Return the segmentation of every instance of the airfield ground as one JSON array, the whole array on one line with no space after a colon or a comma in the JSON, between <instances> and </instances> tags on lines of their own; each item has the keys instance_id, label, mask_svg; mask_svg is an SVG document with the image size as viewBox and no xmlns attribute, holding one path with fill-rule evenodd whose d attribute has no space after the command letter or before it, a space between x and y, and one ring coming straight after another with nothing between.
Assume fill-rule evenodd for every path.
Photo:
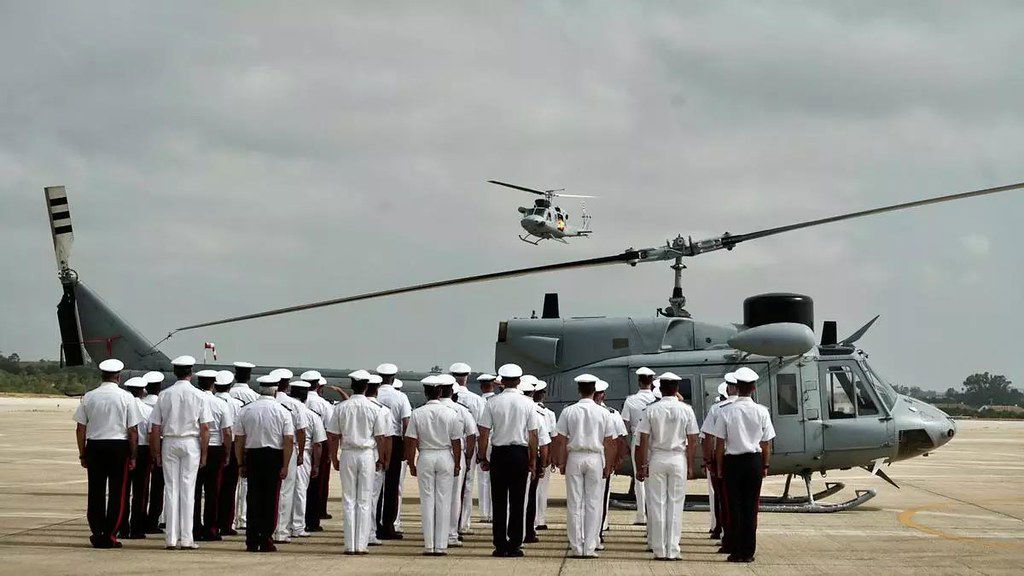
<instances>
[{"instance_id":1,"label":"airfield ground","mask_svg":"<svg viewBox=\"0 0 1024 576\"><path fill-rule=\"evenodd\" d=\"M851 487L876 489L879 495L858 510L831 514L763 514L760 519L759 546L756 564L728 565L706 536L706 513L687 512L684 517L683 563L654 562L643 550L643 531L631 525L632 512L612 511L612 530L600 561L566 558L563 504L549 511L551 530L541 533L542 543L528 546L526 559L491 559L488 526L477 523L465 546L444 559L422 557L416 500L407 498L402 510L406 540L371 549L370 557L342 556L337 477L332 488L331 508L336 518L325 523L327 531L286 546L277 554L247 554L239 537L218 543L203 543L201 551L164 551L162 538L126 542L123 550L94 550L88 547L85 514L85 473L77 463L71 415L77 400L42 398L0 398L0 574L200 574L405 574L584 574L605 576L647 574L929 574L1024 574L1024 422L961 421L957 438L931 456L895 465L887 471L903 488L898 490L859 470L829 475ZM564 499L564 481L556 477L552 484L552 498ZM766 491L781 492L781 478L766 482ZM415 479L408 480L406 495L416 496ZM703 482L693 481L690 492L704 491ZM617 489L625 489L626 478L617 478Z\"/></svg>"}]
</instances>

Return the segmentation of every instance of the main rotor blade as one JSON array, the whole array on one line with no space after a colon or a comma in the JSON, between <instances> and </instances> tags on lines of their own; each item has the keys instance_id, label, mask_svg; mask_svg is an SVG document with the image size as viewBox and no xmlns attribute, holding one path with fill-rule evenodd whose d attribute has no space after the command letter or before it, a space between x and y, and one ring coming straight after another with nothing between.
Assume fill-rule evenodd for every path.
<instances>
[{"instance_id":1,"label":"main rotor blade","mask_svg":"<svg viewBox=\"0 0 1024 576\"><path fill-rule=\"evenodd\" d=\"M282 308L191 325L175 329L175 332L260 318L330 306L444 287L483 282L539 273L600 266L635 261L644 258L640 251L630 250L616 255L504 271L420 284L399 288L361 294Z\"/></svg>"},{"instance_id":2,"label":"main rotor blade","mask_svg":"<svg viewBox=\"0 0 1024 576\"><path fill-rule=\"evenodd\" d=\"M928 205L1024 188L1024 182L1008 185L942 196L856 212L769 229L746 234L730 235L722 238L723 247L729 248L743 241L760 238L794 230L861 217Z\"/></svg>"},{"instance_id":3,"label":"main rotor blade","mask_svg":"<svg viewBox=\"0 0 1024 576\"><path fill-rule=\"evenodd\" d=\"M517 185L494 180L488 180L487 182L498 185L519 190L535 194L540 195L546 196L548 193L544 191L529 188Z\"/></svg>"},{"instance_id":4,"label":"main rotor blade","mask_svg":"<svg viewBox=\"0 0 1024 576\"><path fill-rule=\"evenodd\" d=\"M564 198L597 198L596 196L586 195L563 194L554 194L554 196Z\"/></svg>"}]
</instances>

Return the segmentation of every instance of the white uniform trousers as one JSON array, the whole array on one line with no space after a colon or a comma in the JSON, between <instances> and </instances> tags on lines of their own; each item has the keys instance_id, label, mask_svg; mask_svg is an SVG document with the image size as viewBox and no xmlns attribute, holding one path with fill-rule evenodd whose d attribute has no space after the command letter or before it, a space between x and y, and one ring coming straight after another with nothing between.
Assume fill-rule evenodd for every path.
<instances>
[{"instance_id":1,"label":"white uniform trousers","mask_svg":"<svg viewBox=\"0 0 1024 576\"><path fill-rule=\"evenodd\" d=\"M566 467L567 515L567 534L572 554L578 556L595 556L600 537L605 483L603 476L604 454L596 452L577 452L569 452Z\"/></svg>"},{"instance_id":2,"label":"white uniform trousers","mask_svg":"<svg viewBox=\"0 0 1024 576\"><path fill-rule=\"evenodd\" d=\"M449 504L450 521L449 524L449 541L458 543L459 530L460 526L462 501L462 493L466 470L465 461L465 452L460 452L460 471L459 475L452 477Z\"/></svg>"},{"instance_id":3,"label":"white uniform trousers","mask_svg":"<svg viewBox=\"0 0 1024 576\"><path fill-rule=\"evenodd\" d=\"M489 471L485 471L481 469L478 472L478 500L480 516L483 521L490 522L493 516L490 488L490 475Z\"/></svg>"},{"instance_id":4,"label":"white uniform trousers","mask_svg":"<svg viewBox=\"0 0 1024 576\"><path fill-rule=\"evenodd\" d=\"M461 509L461 516L459 521L458 530L461 533L466 533L471 530L471 526L473 506L473 492L478 465L474 454L473 461L473 465L468 467L464 465L464 484L463 499Z\"/></svg>"},{"instance_id":5,"label":"white uniform trousers","mask_svg":"<svg viewBox=\"0 0 1024 576\"><path fill-rule=\"evenodd\" d=\"M645 486L645 482L634 481L634 488L636 507L636 511L634 523L639 524L647 524L647 519ZM630 457L632 461L634 473L636 470L635 450L638 442L635 435L630 445Z\"/></svg>"},{"instance_id":6,"label":"white uniform trousers","mask_svg":"<svg viewBox=\"0 0 1024 576\"><path fill-rule=\"evenodd\" d=\"M312 455L309 453L305 453L302 466L297 466L292 515L292 519L290 523L290 529L292 537L297 537L303 534L307 535L305 523L307 494L307 490L310 482L311 474Z\"/></svg>"},{"instance_id":7,"label":"white uniform trousers","mask_svg":"<svg viewBox=\"0 0 1024 576\"><path fill-rule=\"evenodd\" d=\"M278 513L276 530L273 536L273 540L278 541L290 541L290 527L294 504L294 495L296 487L297 467L297 452L293 450L291 459L288 465L288 470L286 478L281 483L278 502Z\"/></svg>"},{"instance_id":8,"label":"white uniform trousers","mask_svg":"<svg viewBox=\"0 0 1024 576\"><path fill-rule=\"evenodd\" d=\"M401 512L403 496L403 489L408 469L407 463L403 460L401 464L400 482L398 488L398 499L397 514L394 526L396 532L401 532Z\"/></svg>"},{"instance_id":9,"label":"white uniform trousers","mask_svg":"<svg viewBox=\"0 0 1024 576\"><path fill-rule=\"evenodd\" d=\"M193 529L196 481L200 458L199 437L165 437L162 446L162 464L165 482L164 499L165 527L166 545L188 547L194 544Z\"/></svg>"},{"instance_id":10,"label":"white uniform trousers","mask_svg":"<svg viewBox=\"0 0 1024 576\"><path fill-rule=\"evenodd\" d=\"M454 471L454 460L450 449L419 451L417 462L417 475L421 504L422 524L425 552L442 552L447 551L451 529L452 480Z\"/></svg>"},{"instance_id":11,"label":"white uniform trousers","mask_svg":"<svg viewBox=\"0 0 1024 576\"><path fill-rule=\"evenodd\" d=\"M246 526L247 503L246 502L248 487L246 478L239 478L237 489L235 524L234 529L239 530L244 530Z\"/></svg>"},{"instance_id":12,"label":"white uniform trousers","mask_svg":"<svg viewBox=\"0 0 1024 576\"><path fill-rule=\"evenodd\" d=\"M680 553L681 519L685 501L687 476L687 465L685 455L679 452L659 451L652 451L649 466L649 476L646 481L649 510L648 532L650 543L656 558L678 558Z\"/></svg>"},{"instance_id":13,"label":"white uniform trousers","mask_svg":"<svg viewBox=\"0 0 1024 576\"><path fill-rule=\"evenodd\" d=\"M708 492L709 510L710 522L709 531L713 531L717 525L716 509L715 502L715 490L709 473L706 476Z\"/></svg>"},{"instance_id":14,"label":"white uniform trousers","mask_svg":"<svg viewBox=\"0 0 1024 576\"><path fill-rule=\"evenodd\" d=\"M549 485L552 473L549 469L538 481L536 497L536 505L534 526L546 526L546 512L548 500Z\"/></svg>"},{"instance_id":15,"label":"white uniform trousers","mask_svg":"<svg viewBox=\"0 0 1024 576\"><path fill-rule=\"evenodd\" d=\"M340 475L342 490L342 507L345 548L347 552L358 552L367 551L369 542L376 529L375 509L371 507L374 500L376 456L373 450L369 449L358 450L342 449L339 461Z\"/></svg>"},{"instance_id":16,"label":"white uniform trousers","mask_svg":"<svg viewBox=\"0 0 1024 576\"><path fill-rule=\"evenodd\" d=\"M379 458L379 455L375 449L373 453L374 467L371 500L371 516L373 520L373 525L369 534L369 543L378 544L383 543L377 537L377 512L385 481L386 475L386 471L382 470L376 470L376 463Z\"/></svg>"}]
</instances>

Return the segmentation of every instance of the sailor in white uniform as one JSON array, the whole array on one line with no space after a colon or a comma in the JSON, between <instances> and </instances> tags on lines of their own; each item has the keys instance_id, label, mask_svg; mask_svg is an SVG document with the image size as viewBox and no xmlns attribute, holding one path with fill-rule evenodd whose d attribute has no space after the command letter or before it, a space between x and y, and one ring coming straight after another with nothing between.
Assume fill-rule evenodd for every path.
<instances>
[{"instance_id":1,"label":"sailor in white uniform","mask_svg":"<svg viewBox=\"0 0 1024 576\"><path fill-rule=\"evenodd\" d=\"M153 408L142 400L147 395L147 383L143 377L132 377L124 383L124 387L134 398L142 418L137 426L137 448L134 468L129 472L129 479L126 485L127 495L125 513L120 526L118 537L124 539L146 539L147 505L152 463L148 444L149 416Z\"/></svg>"},{"instance_id":2,"label":"sailor in white uniform","mask_svg":"<svg viewBox=\"0 0 1024 576\"><path fill-rule=\"evenodd\" d=\"M478 454L476 456L476 462L478 483L478 502L480 511L481 521L489 524L492 520L492 511L490 489L490 475L488 471L484 471L480 465L484 456L490 456ZM487 373L477 376L477 382L479 383L481 391L481 397L484 401L484 407L489 399L495 395L495 376Z\"/></svg>"},{"instance_id":3,"label":"sailor in white uniform","mask_svg":"<svg viewBox=\"0 0 1024 576\"><path fill-rule=\"evenodd\" d=\"M406 431L405 444L405 455L410 471L417 479L420 493L422 526L424 539L424 556L445 556L450 543L453 477L458 477L460 472L459 465L463 452L462 440L465 436L465 424L461 414L440 402L441 389L437 376L428 376L422 380L424 393L427 403L413 411Z\"/></svg>"},{"instance_id":4,"label":"sailor in white uniform","mask_svg":"<svg viewBox=\"0 0 1024 576\"><path fill-rule=\"evenodd\" d=\"M723 537L726 514L725 503L723 499L722 480L717 474L715 462L715 450L716 438L709 433L714 427L720 409L729 404L735 399L736 389L736 381L734 373L727 373L724 377L724 382L718 385L716 402L709 407L701 428L700 439L702 443L702 463L708 483L710 526L709 533L711 539L716 540Z\"/></svg>"},{"instance_id":5,"label":"sailor in white uniform","mask_svg":"<svg viewBox=\"0 0 1024 576\"><path fill-rule=\"evenodd\" d=\"M197 388L201 391L209 406L213 419L209 426L210 437L206 465L199 468L196 485L193 534L195 539L201 541L220 541L218 514L220 510L219 501L223 470L226 465L233 442L232 429L234 422L234 410L226 401L214 395L214 388L218 374L213 370L202 370L196 373Z\"/></svg>"},{"instance_id":6,"label":"sailor in white uniform","mask_svg":"<svg viewBox=\"0 0 1024 576\"><path fill-rule=\"evenodd\" d=\"M684 509L687 479L695 476L687 468L696 451L698 430L695 415L691 407L677 398L681 378L673 373L667 372L659 377L663 398L648 407L637 429L641 438L634 457L637 464L637 479L647 481L648 515L648 539L657 560L680 560L681 517Z\"/></svg>"},{"instance_id":7,"label":"sailor in white uniform","mask_svg":"<svg viewBox=\"0 0 1024 576\"><path fill-rule=\"evenodd\" d=\"M378 503L377 518L377 538L384 540L399 540L403 538L395 526L398 516L398 506L400 498L400 491L404 446L404 433L412 409L408 397L394 389L393 385L398 369L396 365L389 363L383 363L376 368L377 375L380 379L377 401L392 411L393 426L390 434L392 443L389 465L386 467L383 490Z\"/></svg>"},{"instance_id":8,"label":"sailor in white uniform","mask_svg":"<svg viewBox=\"0 0 1024 576\"><path fill-rule=\"evenodd\" d=\"M152 462L150 474L149 501L145 530L145 534L159 534L163 532L159 526L163 520L164 482L163 473L159 462ZM146 385L147 394L142 398L142 402L151 408L155 406L158 400L158 395L162 387L162 383L165 379L164 373L159 371L150 371L143 375Z\"/></svg>"},{"instance_id":9,"label":"sailor in white uniform","mask_svg":"<svg viewBox=\"0 0 1024 576\"><path fill-rule=\"evenodd\" d=\"M226 457L227 461L222 473L220 492L218 500L217 528L219 536L233 536L239 534L233 527L235 521L236 493L239 479L238 468L238 463L233 445L229 444L224 446L228 453ZM222 370L217 372L215 383L215 396L227 403L231 412L232 420L232 436L243 404L241 401L230 395L230 390L234 382L234 374L228 370Z\"/></svg>"},{"instance_id":10,"label":"sailor in white uniform","mask_svg":"<svg viewBox=\"0 0 1024 576\"><path fill-rule=\"evenodd\" d=\"M615 441L615 453L612 464L613 474L629 452L628 435L624 422L618 411L604 403L609 383L599 379L595 386L595 392L594 399L597 404L606 409L615 431L614 437ZM603 550L603 533L609 529L609 518L611 474L606 478L605 487L604 504L602 524L602 534L597 550Z\"/></svg>"},{"instance_id":11,"label":"sailor in white uniform","mask_svg":"<svg viewBox=\"0 0 1024 576\"><path fill-rule=\"evenodd\" d=\"M310 424L304 404L289 396L288 392L293 374L289 369L280 368L271 371L270 375L279 377L278 391L275 397L292 415L295 432L295 445L289 465L289 470L288 474L281 484L280 498L278 504L278 521L274 541L276 544L291 543L291 525L294 507L298 472L298 468L304 464L306 436Z\"/></svg>"},{"instance_id":12,"label":"sailor in white uniform","mask_svg":"<svg viewBox=\"0 0 1024 576\"><path fill-rule=\"evenodd\" d=\"M459 387L456 397L458 403L466 407L470 412L475 422L480 420L486 402L481 396L468 389L468 380L472 369L468 364L459 362L451 365L449 372L456 380ZM479 457L474 453L472 460L463 467L464 481L463 499L461 505L461 512L458 529L460 534L472 534L471 525L473 506L473 494L479 463Z\"/></svg>"},{"instance_id":13,"label":"sailor in white uniform","mask_svg":"<svg viewBox=\"0 0 1024 576\"><path fill-rule=\"evenodd\" d=\"M260 394L249 386L251 375L255 365L249 362L239 361L233 363L234 369L234 383L229 391L230 396L241 402L243 406L259 398ZM247 505L247 479L243 477L239 479L236 498L236 507L235 522L233 526L234 530L242 530L246 529Z\"/></svg>"},{"instance_id":14,"label":"sailor in white uniform","mask_svg":"<svg viewBox=\"0 0 1024 576\"><path fill-rule=\"evenodd\" d=\"M209 426L213 419L209 405L202 393L190 383L195 360L192 356L181 356L172 361L176 382L161 392L151 415L150 447L154 461L161 462L165 481L165 496L164 509L166 524L166 548L196 549L193 533L195 487L199 467L205 466L210 435Z\"/></svg>"},{"instance_id":15,"label":"sailor in white uniform","mask_svg":"<svg viewBox=\"0 0 1024 576\"><path fill-rule=\"evenodd\" d=\"M615 429L606 409L597 404L593 399L598 378L589 374L581 374L574 379L577 384L580 397L578 402L563 409L557 421L556 453L559 467L566 480L567 506L567 534L572 556L578 558L596 558L600 540L605 480L611 474L615 450L614 439Z\"/></svg>"},{"instance_id":16,"label":"sailor in white uniform","mask_svg":"<svg viewBox=\"0 0 1024 576\"><path fill-rule=\"evenodd\" d=\"M320 443L321 456L318 471L315 478L311 480L307 495L306 515L305 520L307 532L322 532L321 520L331 518L327 511L326 505L330 482L330 475L331 462L328 456L328 447L325 434L325 441ZM333 404L320 395L326 381L318 370L305 371L300 377L311 385L306 400L306 406L313 412L319 416L325 430L329 424L330 419L333 415Z\"/></svg>"},{"instance_id":17,"label":"sailor in white uniform","mask_svg":"<svg viewBox=\"0 0 1024 576\"><path fill-rule=\"evenodd\" d=\"M524 543L539 543L536 528L537 500L538 486L541 479L548 476L547 468L550 464L550 452L549 447L552 442L552 434L557 434L549 425L544 413L537 408L534 417L538 425L537 433L538 439L538 454L534 470L530 475L527 496L527 504L525 516L525 532ZM540 384L546 387L545 383L532 376L524 377L516 388L528 398L532 398Z\"/></svg>"},{"instance_id":18,"label":"sailor in white uniform","mask_svg":"<svg viewBox=\"0 0 1024 576\"><path fill-rule=\"evenodd\" d=\"M328 430L330 455L334 468L340 472L342 491L343 525L346 555L367 554L371 533L375 530L376 524L371 506L375 471L383 469L390 448L388 436L390 432L389 423L380 405L365 396L371 375L364 370L359 370L350 374L353 394L349 399L335 406Z\"/></svg>"},{"instance_id":19,"label":"sailor in white uniform","mask_svg":"<svg viewBox=\"0 0 1024 576\"><path fill-rule=\"evenodd\" d=\"M625 399L621 415L630 435L630 455L631 456L634 472L637 468L634 456L639 439L639 435L636 431L639 424L642 420L644 411L657 400L652 389L655 372L647 367L642 367L636 370L638 386L638 391ZM647 518L644 482L634 481L634 489L636 504L635 525L643 525L647 523Z\"/></svg>"},{"instance_id":20,"label":"sailor in white uniform","mask_svg":"<svg viewBox=\"0 0 1024 576\"><path fill-rule=\"evenodd\" d=\"M462 391L454 376L450 374L445 374L435 377L440 389L440 403L454 411L459 417L463 424L460 442L464 448L456 462L459 473L453 477L452 483L450 507L449 542L449 547L462 547L462 538L460 531L461 509L464 499L466 463L473 461L477 442L477 422L468 408L454 400L453 397Z\"/></svg>"},{"instance_id":21,"label":"sailor in white uniform","mask_svg":"<svg viewBox=\"0 0 1024 576\"><path fill-rule=\"evenodd\" d=\"M301 465L297 466L297 471L290 531L291 537L308 537L312 534L306 530L307 504L307 496L310 483L315 480L319 473L319 465L322 454L322 443L327 440L326 431L321 417L307 407L306 402L310 387L309 382L302 380L295 380L290 383L289 392L290 396L297 401L294 405L298 410L302 411L308 424L304 452Z\"/></svg>"},{"instance_id":22,"label":"sailor in white uniform","mask_svg":"<svg viewBox=\"0 0 1024 576\"><path fill-rule=\"evenodd\" d=\"M546 530L548 527L546 523L546 514L550 481L554 467L550 465L550 455L547 459L549 469L539 477L536 492L536 512L534 521L536 530ZM534 385L535 390L533 394L534 400L537 404L538 414L542 419L545 425L545 429L553 440L557 433L556 427L557 421L555 413L544 405L543 401L547 391L547 383L543 381L537 381Z\"/></svg>"},{"instance_id":23,"label":"sailor in white uniform","mask_svg":"<svg viewBox=\"0 0 1024 576\"><path fill-rule=\"evenodd\" d=\"M403 459L401 462L401 468L398 495L398 505L396 518L394 526L397 534L402 534L401 521L401 510L403 498L403 491L408 469L407 462ZM408 395L401 390L405 384L396 377L391 385L393 389L404 397L408 402Z\"/></svg>"}]
</instances>

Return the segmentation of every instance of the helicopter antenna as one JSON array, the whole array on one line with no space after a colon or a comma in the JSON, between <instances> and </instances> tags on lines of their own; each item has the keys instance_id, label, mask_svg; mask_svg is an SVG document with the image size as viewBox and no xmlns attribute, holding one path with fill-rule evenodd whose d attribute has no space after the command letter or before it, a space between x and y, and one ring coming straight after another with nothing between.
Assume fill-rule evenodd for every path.
<instances>
[{"instance_id":1,"label":"helicopter antenna","mask_svg":"<svg viewBox=\"0 0 1024 576\"><path fill-rule=\"evenodd\" d=\"M491 281L532 274L596 267L619 263L624 263L633 266L641 262L672 260L676 281L669 307L674 314L677 302L680 312L686 313L682 307L685 303L681 287L682 258L724 249L731 250L738 244L745 241L824 224L933 204L1014 190L1024 189L1024 182L943 196L855 212L768 229L745 234L733 235L727 232L719 236L696 241L681 235L661 246L655 248L637 249L630 248L621 253L606 256L489 273L431 282L297 305L185 326L173 332L224 324L347 303L403 294L444 287ZM544 195L545 192L500 182L491 181L496 184Z\"/></svg>"}]
</instances>

